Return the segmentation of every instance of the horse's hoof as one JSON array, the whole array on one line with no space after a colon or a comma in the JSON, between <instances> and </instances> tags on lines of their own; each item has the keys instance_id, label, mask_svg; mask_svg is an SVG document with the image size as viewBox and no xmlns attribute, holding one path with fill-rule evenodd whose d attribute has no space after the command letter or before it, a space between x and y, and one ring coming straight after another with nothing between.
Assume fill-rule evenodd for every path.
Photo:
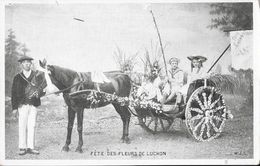
<instances>
[{"instance_id":1,"label":"horse's hoof","mask_svg":"<svg viewBox=\"0 0 260 166\"><path fill-rule=\"evenodd\" d=\"M82 153L83 153L83 152L82 148L76 148L75 152Z\"/></svg>"},{"instance_id":2,"label":"horse's hoof","mask_svg":"<svg viewBox=\"0 0 260 166\"><path fill-rule=\"evenodd\" d=\"M121 143L125 143L125 138L123 137L119 140L121 140Z\"/></svg>"},{"instance_id":3,"label":"horse's hoof","mask_svg":"<svg viewBox=\"0 0 260 166\"><path fill-rule=\"evenodd\" d=\"M125 142L126 144L130 144L131 142L129 138L127 138L129 137L125 138Z\"/></svg>"},{"instance_id":4,"label":"horse's hoof","mask_svg":"<svg viewBox=\"0 0 260 166\"><path fill-rule=\"evenodd\" d=\"M127 137L123 138L121 138L121 142L123 143L130 144L131 142L129 138Z\"/></svg>"},{"instance_id":5,"label":"horse's hoof","mask_svg":"<svg viewBox=\"0 0 260 166\"><path fill-rule=\"evenodd\" d=\"M68 152L69 151L69 147L68 146L64 146L62 149L62 151Z\"/></svg>"}]
</instances>

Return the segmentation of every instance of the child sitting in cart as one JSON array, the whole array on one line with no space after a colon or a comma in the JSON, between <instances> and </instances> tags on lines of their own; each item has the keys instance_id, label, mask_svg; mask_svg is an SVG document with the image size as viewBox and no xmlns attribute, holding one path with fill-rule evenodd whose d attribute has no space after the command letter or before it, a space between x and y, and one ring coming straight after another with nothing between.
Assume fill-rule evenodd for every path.
<instances>
[{"instance_id":1,"label":"child sitting in cart","mask_svg":"<svg viewBox=\"0 0 260 166\"><path fill-rule=\"evenodd\" d=\"M165 87L164 85L163 93L162 91L163 95L162 100L160 101L163 105L164 104L171 102L176 96L176 100L171 109L173 111L178 111L181 104L182 96L182 95L180 92L180 90L184 83L184 74L183 70L178 67L178 65L180 62L179 58L173 57L169 60L169 65L170 63L171 67L169 71L169 77L166 77L164 81Z\"/></svg>"},{"instance_id":2,"label":"child sitting in cart","mask_svg":"<svg viewBox=\"0 0 260 166\"><path fill-rule=\"evenodd\" d=\"M158 101L162 100L162 95L161 91L163 83L162 78L163 80L163 76L162 76L160 71L161 71L157 63L154 63L151 73L149 75L145 75L141 86L140 87L137 92L137 97L138 95L141 99L148 100L153 100L158 102Z\"/></svg>"},{"instance_id":3,"label":"child sitting in cart","mask_svg":"<svg viewBox=\"0 0 260 166\"><path fill-rule=\"evenodd\" d=\"M206 78L210 76L211 73L207 73L204 68L203 65L203 64L207 59L207 58L203 56L198 55L196 56L191 56L187 57L191 62L191 68L190 72L188 72L187 84L183 86L180 90L181 93L185 95L186 95L190 84L194 81L198 79Z\"/></svg>"}]
</instances>

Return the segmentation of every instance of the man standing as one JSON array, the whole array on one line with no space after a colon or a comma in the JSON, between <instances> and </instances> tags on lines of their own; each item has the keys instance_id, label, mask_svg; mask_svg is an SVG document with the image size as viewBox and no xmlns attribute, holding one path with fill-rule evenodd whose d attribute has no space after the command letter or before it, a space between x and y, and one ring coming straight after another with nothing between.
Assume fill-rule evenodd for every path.
<instances>
[{"instance_id":1,"label":"man standing","mask_svg":"<svg viewBox=\"0 0 260 166\"><path fill-rule=\"evenodd\" d=\"M37 87L37 91L34 92L32 96L30 96L26 95L26 89L28 85L33 84L31 81L36 75L37 71L34 71L31 69L32 63L33 58L32 58L28 56L23 56L17 61L21 64L22 71L15 76L13 80L12 91L12 103L13 115L17 114L18 111L19 115L19 155L25 155L26 153L35 154L39 154L39 151L38 151L34 149L35 137L35 127L36 123L37 111L36 107L40 105L41 104L40 99L40 94L42 91L45 86L46 88L46 84L41 84L41 86Z\"/></svg>"},{"instance_id":2,"label":"man standing","mask_svg":"<svg viewBox=\"0 0 260 166\"><path fill-rule=\"evenodd\" d=\"M165 80L167 82L164 88L163 93L163 98L162 103L166 103L170 102L176 95L176 101L172 109L174 110L179 107L179 106L181 102L182 94L181 96L180 90L183 85L184 76L184 72L178 67L180 60L177 58L174 57L169 60L169 64L171 65L171 69L169 70L170 76L170 77Z\"/></svg>"}]
</instances>

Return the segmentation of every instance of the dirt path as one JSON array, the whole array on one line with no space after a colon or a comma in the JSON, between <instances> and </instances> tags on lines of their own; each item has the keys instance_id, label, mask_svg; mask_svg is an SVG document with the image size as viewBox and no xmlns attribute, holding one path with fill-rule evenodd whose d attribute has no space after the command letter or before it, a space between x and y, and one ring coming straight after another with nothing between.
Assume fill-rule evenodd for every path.
<instances>
[{"instance_id":1,"label":"dirt path","mask_svg":"<svg viewBox=\"0 0 260 166\"><path fill-rule=\"evenodd\" d=\"M85 110L84 117L83 149L84 153L80 154L75 152L79 140L75 124L73 130L71 148L69 152L61 152L61 149L65 142L66 136L67 116L66 107L61 99L62 98L48 99L43 100L43 104L40 108L37 124L36 144L41 153L39 156L31 155L26 155L21 157L17 154L18 144L18 123L14 121L9 121L7 116L6 125L6 159L96 159L238 159L253 158L253 113L248 106L246 111L245 109L241 110L242 98L236 98L227 96L226 101L234 116L233 121L227 121L223 132L219 138L209 142L197 142L187 133L185 124L174 126L171 132L154 135L150 134L143 130L140 126L136 125L137 119L133 117L130 124L130 134L131 144L124 144L120 142L122 131L122 124L118 114L115 111L112 106L105 107L94 110Z\"/></svg>"}]
</instances>

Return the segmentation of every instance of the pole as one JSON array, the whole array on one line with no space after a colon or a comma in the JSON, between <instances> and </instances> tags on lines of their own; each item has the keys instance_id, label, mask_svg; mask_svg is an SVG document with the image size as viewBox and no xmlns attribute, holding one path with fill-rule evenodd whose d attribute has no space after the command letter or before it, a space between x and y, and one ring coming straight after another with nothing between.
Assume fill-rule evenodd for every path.
<instances>
[{"instance_id":1,"label":"pole","mask_svg":"<svg viewBox=\"0 0 260 166\"><path fill-rule=\"evenodd\" d=\"M214 63L211 67L207 72L208 73L209 73L219 60L225 53L229 48L231 45L230 43L227 47L222 53L219 57Z\"/></svg>"},{"instance_id":2,"label":"pole","mask_svg":"<svg viewBox=\"0 0 260 166\"><path fill-rule=\"evenodd\" d=\"M165 67L166 73L167 77L168 76L168 72L166 63L165 56L162 44L161 38L157 24L152 10L149 11L151 12L153 19L153 21L155 25L157 32L158 36L161 49L161 50L163 57Z\"/></svg>"}]
</instances>

